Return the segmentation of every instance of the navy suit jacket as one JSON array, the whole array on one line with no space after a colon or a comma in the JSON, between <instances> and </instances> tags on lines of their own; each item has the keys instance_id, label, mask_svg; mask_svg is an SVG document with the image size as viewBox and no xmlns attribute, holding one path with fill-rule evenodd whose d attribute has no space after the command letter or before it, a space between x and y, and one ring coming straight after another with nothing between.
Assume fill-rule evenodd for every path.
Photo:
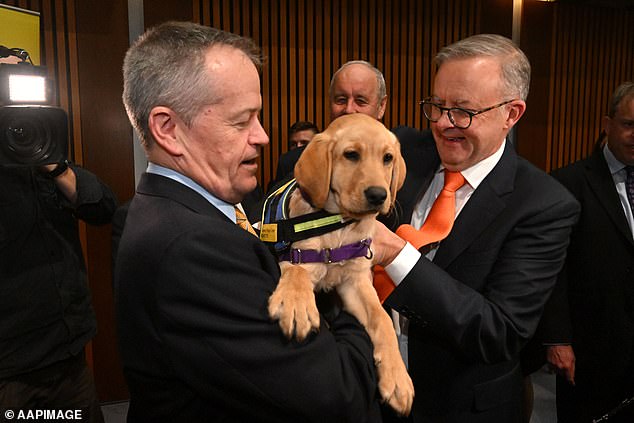
<instances>
[{"instance_id":1,"label":"navy suit jacket","mask_svg":"<svg viewBox=\"0 0 634 423\"><path fill-rule=\"evenodd\" d=\"M456 220L449 236L442 241L432 262L423 256L384 303L409 318L409 369L416 392L412 417L414 421L438 418L445 422L520 422L522 377L519 367L519 354L522 347L534 333L543 309L563 263L571 229L578 216L579 205L566 189L548 175L516 155L512 145L507 142L504 153L496 166L476 189ZM396 210L386 220L393 228L410 221L414 207L426 190L440 161L431 132L402 127L395 130L407 165L407 180L398 195Z\"/></svg>"},{"instance_id":2,"label":"navy suit jacket","mask_svg":"<svg viewBox=\"0 0 634 423\"><path fill-rule=\"evenodd\" d=\"M184 185L159 175L143 174L129 210L119 247L115 275L116 315L124 371L130 392L128 422L269 421L371 421L380 414L376 399L376 379L370 340L357 320L343 311L327 325L322 315L321 330L302 344L286 341L278 325L268 317L267 302L278 281L279 271L277 260L260 240L240 228L197 193Z\"/></svg>"},{"instance_id":3,"label":"navy suit jacket","mask_svg":"<svg viewBox=\"0 0 634 423\"><path fill-rule=\"evenodd\" d=\"M572 343L576 358L576 376L577 388L591 392L608 392L630 381L632 375L625 372L634 362L634 241L610 172L602 151L598 148L591 156L552 173L581 203L581 215L578 223L573 230L565 266L552 297L546 308L539 332L539 339L546 344ZM620 398L614 398L617 402L625 398Z\"/></svg>"}]
</instances>

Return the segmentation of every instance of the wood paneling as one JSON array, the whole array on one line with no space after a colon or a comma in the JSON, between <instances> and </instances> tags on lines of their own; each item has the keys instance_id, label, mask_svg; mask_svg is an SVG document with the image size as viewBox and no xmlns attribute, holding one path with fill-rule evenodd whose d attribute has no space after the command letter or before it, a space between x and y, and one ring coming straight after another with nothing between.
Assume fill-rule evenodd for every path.
<instances>
[{"instance_id":1,"label":"wood paneling","mask_svg":"<svg viewBox=\"0 0 634 423\"><path fill-rule=\"evenodd\" d=\"M289 126L297 120L311 120L324 129L330 120L328 97L328 90L332 74L346 61L360 59L371 62L384 73L389 98L384 120L385 126L409 125L424 128L427 124L416 102L429 94L433 77L432 58L443 45L478 32L481 8L479 0L431 0L422 2L417 0L388 1L384 0L322 0L308 1L278 0L262 1L193 0L194 21L253 38L262 48L267 60L262 73L263 105L262 122L272 141L262 157L260 180L265 187L274 173L278 156L287 150L286 134Z\"/></svg>"},{"instance_id":2,"label":"wood paneling","mask_svg":"<svg viewBox=\"0 0 634 423\"><path fill-rule=\"evenodd\" d=\"M634 5L629 7L604 5L598 3L578 4L567 2L543 4L535 1L525 4L522 38L522 44L534 66L539 65L530 91L537 92L537 102L533 102L534 94L529 97L527 119L519 125L519 152L548 171L578 160L588 155L592 150L601 130L601 119L607 112L609 99L614 89L622 82L634 80Z\"/></svg>"},{"instance_id":3,"label":"wood paneling","mask_svg":"<svg viewBox=\"0 0 634 423\"><path fill-rule=\"evenodd\" d=\"M72 35L77 65L72 74L76 74L79 96L75 93L72 100L79 105L81 128L81 155L84 166L96 174L111 187L119 199L126 199L132 196L134 185L133 173L126 171L132 167L132 133L121 100L122 86L121 64L128 44L127 0L121 0L76 0L64 2L69 6L74 2L74 15L68 19L73 25ZM93 369L100 399L106 401L122 399L127 395L117 349L113 301L111 242L110 225L97 227L86 226L87 242L88 272L94 307L98 321L98 333L92 343Z\"/></svg>"}]
</instances>

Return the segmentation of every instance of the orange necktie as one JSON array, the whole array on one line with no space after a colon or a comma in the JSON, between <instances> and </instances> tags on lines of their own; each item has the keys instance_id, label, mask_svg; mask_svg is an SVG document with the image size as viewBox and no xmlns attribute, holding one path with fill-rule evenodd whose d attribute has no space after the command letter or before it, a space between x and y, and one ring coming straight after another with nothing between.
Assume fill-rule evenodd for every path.
<instances>
[{"instance_id":1,"label":"orange necktie","mask_svg":"<svg viewBox=\"0 0 634 423\"><path fill-rule=\"evenodd\" d=\"M234 206L235 211L236 215L236 224L253 235L257 237L258 236L254 229L249 222L245 214L236 206Z\"/></svg>"},{"instance_id":2,"label":"orange necktie","mask_svg":"<svg viewBox=\"0 0 634 423\"><path fill-rule=\"evenodd\" d=\"M430 211L421 229L417 230L409 224L402 225L396 230L396 234L411 244L417 249L443 239L450 233L455 217L455 192L464 185L465 181L461 173L445 170L444 183L443 188L434 202ZM385 271L381 266L375 266L374 280L373 283L381 302L382 303L393 290L395 286Z\"/></svg>"}]
</instances>

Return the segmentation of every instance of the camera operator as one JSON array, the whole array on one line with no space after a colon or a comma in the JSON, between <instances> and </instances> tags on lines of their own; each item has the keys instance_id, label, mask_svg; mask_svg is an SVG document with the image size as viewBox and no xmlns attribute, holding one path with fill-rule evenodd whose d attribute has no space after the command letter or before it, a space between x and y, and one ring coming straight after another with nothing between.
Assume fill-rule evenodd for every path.
<instances>
[{"instance_id":1,"label":"camera operator","mask_svg":"<svg viewBox=\"0 0 634 423\"><path fill-rule=\"evenodd\" d=\"M96 225L109 223L116 206L116 200L110 189L91 172L63 161L55 164L26 164L0 163L0 410L81 410L82 421L103 422L92 376L85 361L84 348L96 332L96 320L92 306L78 230L78 219Z\"/></svg>"},{"instance_id":2,"label":"camera operator","mask_svg":"<svg viewBox=\"0 0 634 423\"><path fill-rule=\"evenodd\" d=\"M84 357L84 346L96 334L96 322L86 278L86 271L78 233L78 218L90 224L105 224L109 222L116 206L114 195L95 175L81 168L62 163L35 167L12 167L0 166L0 317L0 405L4 408L34 409L38 408L83 409L84 421L103 421L92 378Z\"/></svg>"}]
</instances>

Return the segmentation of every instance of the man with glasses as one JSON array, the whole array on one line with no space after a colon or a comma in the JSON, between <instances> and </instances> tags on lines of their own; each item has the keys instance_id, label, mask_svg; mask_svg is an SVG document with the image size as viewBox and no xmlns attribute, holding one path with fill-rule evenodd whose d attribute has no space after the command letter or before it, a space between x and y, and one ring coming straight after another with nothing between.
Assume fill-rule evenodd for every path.
<instances>
[{"instance_id":1,"label":"man with glasses","mask_svg":"<svg viewBox=\"0 0 634 423\"><path fill-rule=\"evenodd\" d=\"M545 173L518 156L505 137L525 112L530 76L530 66L524 53L504 36L482 34L465 39L442 49L435 58L438 66L431 96L421 102L425 114L431 123L431 132L402 127L396 129L408 169L407 179L397 198L397 210L384 222L400 236L379 224L372 244L383 247L378 258L389 263L385 270L394 284L383 303L399 313L401 336L407 337L408 367L415 386L416 395L411 418L416 422L521 422L523 381L519 361L520 351L534 333L544 306L563 263L571 229L578 217L579 205L563 187ZM435 228L427 229L442 220L446 231L437 238L430 238ZM446 179L459 182L453 187L445 186Z\"/></svg>"}]
</instances>

